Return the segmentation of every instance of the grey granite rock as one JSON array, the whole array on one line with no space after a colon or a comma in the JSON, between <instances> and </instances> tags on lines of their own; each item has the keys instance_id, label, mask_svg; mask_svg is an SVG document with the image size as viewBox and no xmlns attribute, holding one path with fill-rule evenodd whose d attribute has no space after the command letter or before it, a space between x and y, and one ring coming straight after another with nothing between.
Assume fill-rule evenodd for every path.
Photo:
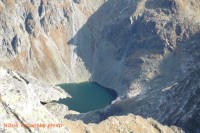
<instances>
[{"instance_id":1,"label":"grey granite rock","mask_svg":"<svg viewBox=\"0 0 200 133\"><path fill-rule=\"evenodd\" d=\"M49 111L57 117L60 118L64 118L68 111L68 107L67 106L63 104L59 104L54 102L55 103L48 103L44 105Z\"/></svg>"},{"instance_id":2,"label":"grey granite rock","mask_svg":"<svg viewBox=\"0 0 200 133\"><path fill-rule=\"evenodd\" d=\"M68 130L65 126L51 128L47 126L50 124L58 124L62 125L62 121L48 110L40 102L49 102L53 100L57 100L60 98L65 98L69 96L66 92L60 91L61 90L56 88L45 85L45 87L41 82L37 83L34 79L32 80L27 79L16 73L10 70L5 70L7 69L0 68L0 112L1 110L0 119L1 119L0 124L0 130L3 132L11 132L13 133L18 132L22 133L33 132L37 133L42 132L68 132ZM31 124L45 124L45 127L40 127L36 126L31 128ZM9 124L17 124L14 126L9 126ZM24 127L20 125L29 125Z\"/></svg>"}]
</instances>

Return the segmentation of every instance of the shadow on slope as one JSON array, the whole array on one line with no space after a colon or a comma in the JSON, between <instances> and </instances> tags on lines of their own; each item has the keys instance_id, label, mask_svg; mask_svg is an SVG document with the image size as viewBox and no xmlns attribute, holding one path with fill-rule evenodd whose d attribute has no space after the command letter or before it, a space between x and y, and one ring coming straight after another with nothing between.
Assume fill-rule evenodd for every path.
<instances>
[{"instance_id":1,"label":"shadow on slope","mask_svg":"<svg viewBox=\"0 0 200 133\"><path fill-rule=\"evenodd\" d=\"M151 117L163 124L169 125L174 125L182 128L187 132L195 133L199 133L200 129L200 109L199 111L200 105L200 85L199 87L200 81L200 60L199 47L200 47L199 43L200 39L199 40L200 33L197 33L181 43L181 46L177 49L167 58L162 62L164 63L159 66L163 67L166 65L168 66L167 62L169 63L173 63L172 67L168 69L176 69L175 63L182 63L175 59L174 62L168 61L174 58L178 58L174 56L182 56L184 57L183 54L189 58L193 58L189 64L187 64L189 70L186 69L189 75L185 77L181 78L175 82L173 81L166 86L162 86L155 88L151 89L145 93L141 95L139 95L134 98L126 100L121 101L110 106L105 109L99 110L93 112L89 112L85 114L82 114L78 116L66 116L71 119L77 118L82 120L86 123L98 123L104 120L110 116L115 116L126 115L130 113L141 116L145 118ZM166 69L161 68L161 73L170 73L170 71L166 71ZM181 51L185 53L180 53L180 47L184 47L185 50ZM160 82L160 80L154 79L158 81L150 81L153 82ZM163 76L162 82L166 80ZM170 77L173 79L174 77Z\"/></svg>"},{"instance_id":2,"label":"shadow on slope","mask_svg":"<svg viewBox=\"0 0 200 133\"><path fill-rule=\"evenodd\" d=\"M130 82L139 76L138 71L140 71L141 65L138 65L136 60L143 56L155 55L157 54L162 55L166 46L165 42L161 39L156 30L156 23L150 20L148 23L144 20L145 15L143 14L137 18L135 18L133 24L130 19L131 15L136 11L138 5L138 1L130 0L109 0L104 4L90 17L86 23L68 43L77 47L75 51L79 57L83 60L86 67L92 75L91 80L110 88L120 87L122 89L116 89L119 94L123 94L130 85ZM124 115L131 113L145 117L151 117L157 120L163 124L176 125L187 130L192 130L192 124L188 126L188 122L195 120L188 117L192 115L196 115L197 109L193 110L192 106L199 106L199 98L190 98L200 93L198 91L199 76L194 77L198 79L193 79L195 74L200 72L194 72L189 76L176 84L166 91L162 91L164 86L148 91L144 94L131 99L119 102L110 106L105 109L99 110L78 115L67 116L67 118L74 119L81 119L86 123L98 123L110 116L119 115ZM169 80L173 81L174 77L178 72L176 65L172 65L172 70L174 71L173 76L168 77L167 81ZM161 68L161 73L169 74L170 72ZM154 8L155 5L149 4L151 5L144 5L148 8ZM198 130L199 120L195 121L197 130ZM185 41L187 42L191 42L192 37ZM170 63L181 63L175 60ZM166 3L173 7L174 3ZM169 63L171 59L166 59L166 63ZM160 8L169 8L165 5ZM171 7L170 10L165 14L170 14ZM178 52L178 48L173 51ZM171 53L170 58L174 58ZM161 66L165 66L167 64L161 64ZM189 98L193 102L188 102ZM127 76L123 74L127 72ZM191 115L187 113L191 111ZM198 34L194 36L200 36ZM133 68L133 70L128 68ZM163 4L159 2L159 4Z\"/></svg>"},{"instance_id":3,"label":"shadow on slope","mask_svg":"<svg viewBox=\"0 0 200 133\"><path fill-rule=\"evenodd\" d=\"M148 14L140 14L140 11L146 6L139 0L109 0L102 5L88 20L86 23L68 43L68 44L77 46L74 52L83 60L84 64L91 74L90 80L98 83L109 88L115 89L119 95L125 95L126 91L129 87L132 81L139 78L140 74L141 66L144 61L140 58L143 56L154 55L159 54L159 55L163 54L165 45L164 40L161 39L157 33L156 28L156 24L153 20L149 20L148 22L144 20L145 15L147 16ZM135 17L131 16L136 13Z\"/></svg>"}]
</instances>

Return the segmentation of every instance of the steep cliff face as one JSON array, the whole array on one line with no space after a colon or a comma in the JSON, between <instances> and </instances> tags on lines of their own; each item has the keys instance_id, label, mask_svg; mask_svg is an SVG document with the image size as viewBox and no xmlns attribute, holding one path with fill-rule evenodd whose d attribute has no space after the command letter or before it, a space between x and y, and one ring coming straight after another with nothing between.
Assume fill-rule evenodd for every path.
<instances>
[{"instance_id":1,"label":"steep cliff face","mask_svg":"<svg viewBox=\"0 0 200 133\"><path fill-rule=\"evenodd\" d=\"M197 63L196 58L188 49L188 47L197 45L189 44L187 43L193 35L198 34L199 30L199 19L198 17L199 13L198 9L199 5L199 1L167 0L158 1L154 0L142 0L132 1L126 0L122 1L118 0L109 0L104 4L90 17L85 25L78 32L75 37L77 40L76 46L78 55L82 58L91 74L91 80L111 88L116 89L119 94L129 98L133 97L150 88L154 88L167 85L197 69L192 67L199 67L199 65L192 65L192 63ZM85 52L86 50L91 52Z\"/></svg>"},{"instance_id":2,"label":"steep cliff face","mask_svg":"<svg viewBox=\"0 0 200 133\"><path fill-rule=\"evenodd\" d=\"M64 82L78 82L88 80L90 74L89 74L80 58L76 54L75 46L71 45L69 41L86 21L89 16L100 6L102 2L101 0L88 2L89 1L83 1L79 2L71 0L64 0L58 1L50 0L33 0L29 1L19 0L8 0L4 1L0 1L0 22L0 29L1 55L0 61L1 65L8 67L12 69L27 73L49 83L54 84ZM74 39L73 43L76 43L76 39Z\"/></svg>"}]
</instances>

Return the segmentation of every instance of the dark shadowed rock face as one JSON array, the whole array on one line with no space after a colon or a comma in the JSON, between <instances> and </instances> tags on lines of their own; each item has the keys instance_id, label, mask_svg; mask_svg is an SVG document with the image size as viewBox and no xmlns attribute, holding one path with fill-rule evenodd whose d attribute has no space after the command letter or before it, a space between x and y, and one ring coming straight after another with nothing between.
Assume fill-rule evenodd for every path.
<instances>
[{"instance_id":1,"label":"dark shadowed rock face","mask_svg":"<svg viewBox=\"0 0 200 133\"><path fill-rule=\"evenodd\" d=\"M188 39L199 32L199 21L198 17L199 12L196 10L192 10L199 4L197 1L195 6L188 1L184 1L162 0L158 2L153 0L129 1L130 0L120 1L109 0L105 3L92 15L90 17L85 25L81 28L70 42L76 47L76 52L82 59L84 61L87 68L91 74L90 80L97 82L105 86L116 89L115 90L123 97L131 98L150 88L162 86L166 86L177 79L188 75L191 71L190 67L194 67L190 64L194 58L192 56L187 50L186 46L186 42L192 39ZM92 51L90 52L84 52L86 51Z\"/></svg>"},{"instance_id":2,"label":"dark shadowed rock face","mask_svg":"<svg viewBox=\"0 0 200 133\"><path fill-rule=\"evenodd\" d=\"M75 44L77 47L77 52L85 62L87 67L92 73L91 80L95 81L99 83L116 89L121 96L122 101L118 101L114 104L104 110L97 111L86 114L67 117L72 119L76 118L80 118L87 122L98 122L112 115L117 115L126 114L130 112L139 114L145 117L152 117L166 124L174 124L183 128L188 132L198 132L199 120L198 118L199 98L195 96L199 96L199 76L193 76L199 73L200 66L199 61L199 40L200 20L198 16L200 14L199 9L200 2L183 0L179 1L167 0L155 1L157 0L131 1L118 1L110 0L102 6L89 18L87 22L79 31L75 37L79 41ZM84 54L85 49L91 49L88 51L94 51L94 54L90 53ZM91 27L92 31L88 33L88 27ZM94 115L92 120L90 115ZM192 124L187 124L191 122L195 122ZM91 58L90 61L86 59ZM96 31L95 34L92 30Z\"/></svg>"},{"instance_id":3,"label":"dark shadowed rock face","mask_svg":"<svg viewBox=\"0 0 200 133\"><path fill-rule=\"evenodd\" d=\"M139 114L145 117L152 117L161 122L169 125L174 124L179 126L190 132L199 132L199 93L200 47L199 43L200 29L200 2L196 0L111 0L82 1L76 0L56 2L58 1L43 1L32 0L29 2L19 0L17 5L14 0L0 2L0 26L2 27L0 31L0 53L0 64L10 68L34 75L40 79L50 83L73 82L78 82L88 80L96 82L106 87L114 89L118 92L119 97L112 106L102 110L85 114L74 115L72 118L81 118L87 122L98 122L109 117L107 116L126 114L130 112L135 114Z\"/></svg>"},{"instance_id":4,"label":"dark shadowed rock face","mask_svg":"<svg viewBox=\"0 0 200 133\"><path fill-rule=\"evenodd\" d=\"M81 2L81 0L73 0L75 3L80 4Z\"/></svg>"}]
</instances>

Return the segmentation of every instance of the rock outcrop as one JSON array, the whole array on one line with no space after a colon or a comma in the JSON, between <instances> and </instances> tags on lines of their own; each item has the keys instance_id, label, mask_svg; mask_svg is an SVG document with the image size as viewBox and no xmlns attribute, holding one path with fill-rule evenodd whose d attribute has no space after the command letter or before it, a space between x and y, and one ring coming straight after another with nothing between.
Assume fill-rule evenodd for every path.
<instances>
[{"instance_id":1,"label":"rock outcrop","mask_svg":"<svg viewBox=\"0 0 200 133\"><path fill-rule=\"evenodd\" d=\"M3 133L11 132L14 133L29 133L27 132L36 133L46 132L67 133L69 132L74 133L85 133L89 132L93 133L108 132L146 132L155 133L159 132L168 133L183 133L183 131L175 126L171 127L164 126L155 121L151 119L144 119L141 117L132 115L116 117L111 117L107 120L102 122L99 124L91 124L87 125L80 121L71 121L63 118L67 114L68 108L64 105L49 102L56 100L60 98L71 97L61 89L57 87L51 87L45 84L38 81L31 77L24 77L20 74L14 72L10 70L2 69L1 67L0 72L0 120L0 132ZM44 103L48 103L44 105Z\"/></svg>"},{"instance_id":2,"label":"rock outcrop","mask_svg":"<svg viewBox=\"0 0 200 133\"><path fill-rule=\"evenodd\" d=\"M135 116L131 114L130 114L126 116L110 117L104 121L98 124L91 124L85 125L83 122L79 121L65 121L66 126L71 128L69 130L75 133L88 133L86 132L95 133L102 133L100 132L109 133L118 133L116 132L123 133L183 133L185 132L178 128L173 126L171 127L164 126L160 124L156 121L152 119L148 118L149 119L145 119L139 116Z\"/></svg>"},{"instance_id":3,"label":"rock outcrop","mask_svg":"<svg viewBox=\"0 0 200 133\"><path fill-rule=\"evenodd\" d=\"M1 111L0 117L1 121L0 122L0 132L13 132L11 133L18 132L22 133L33 132L68 132L68 129L66 127L57 127L51 128L44 127L40 125L34 127L34 124L58 124L58 126L62 123L57 117L49 112L41 103L46 103L54 100L58 100L60 98L66 98L70 96L60 88L56 87L51 87L40 82L32 78L26 78L17 73L10 70L2 69L1 67L0 72L0 113Z\"/></svg>"}]
</instances>

